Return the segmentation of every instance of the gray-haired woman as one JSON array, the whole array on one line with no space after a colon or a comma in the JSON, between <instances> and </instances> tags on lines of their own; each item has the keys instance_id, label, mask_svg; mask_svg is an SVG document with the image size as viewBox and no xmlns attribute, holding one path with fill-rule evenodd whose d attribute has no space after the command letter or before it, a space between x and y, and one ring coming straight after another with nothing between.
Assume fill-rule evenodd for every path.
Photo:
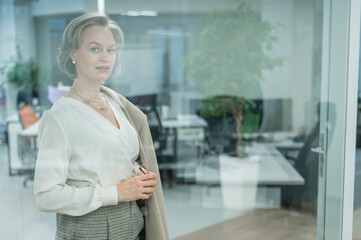
<instances>
[{"instance_id":1,"label":"gray-haired woman","mask_svg":"<svg viewBox=\"0 0 361 240\"><path fill-rule=\"evenodd\" d=\"M101 81L107 80L113 72L119 70L119 56L124 37L120 27L106 15L91 13L75 18L65 30L59 50L58 63L61 70L75 82L68 93L62 97L43 115L39 127L39 149L35 173L34 186L35 202L40 210L59 213L59 222L57 226L56 239L138 239L143 236L148 240L162 240L169 239L164 207L162 188L158 181L159 172L146 116L139 109L113 90L100 85ZM140 211L137 201L145 204L144 214ZM146 166L147 170L140 166Z\"/></svg>"}]
</instances>

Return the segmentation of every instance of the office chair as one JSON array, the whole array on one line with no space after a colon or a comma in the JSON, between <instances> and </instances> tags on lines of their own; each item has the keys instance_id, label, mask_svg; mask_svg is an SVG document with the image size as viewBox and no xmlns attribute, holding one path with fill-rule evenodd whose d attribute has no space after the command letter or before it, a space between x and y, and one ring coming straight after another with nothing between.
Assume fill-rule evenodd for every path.
<instances>
[{"instance_id":1,"label":"office chair","mask_svg":"<svg viewBox=\"0 0 361 240\"><path fill-rule=\"evenodd\" d=\"M127 97L127 99L139 108L143 113L147 115L149 127L151 132L153 142L157 159L160 172L161 176L165 181L170 183L170 179L174 177L173 169L167 167L163 167L163 165L174 162L174 158L170 155L165 154L164 151L167 146L167 138L168 134L163 127L159 114L156 108L156 104L157 96L156 94L149 94L147 95L142 95Z\"/></svg>"},{"instance_id":2,"label":"office chair","mask_svg":"<svg viewBox=\"0 0 361 240\"><path fill-rule=\"evenodd\" d=\"M295 160L294 168L296 169L305 180L305 184L302 186L283 187L281 193L282 193L281 200L282 205L288 207L294 207L300 210L304 210L312 213L317 215L318 182L319 166L319 154L311 151L311 148L315 148L319 146L320 120L320 112L321 104L325 104L328 108L328 114L329 116L327 125L329 125L329 129L328 133L329 145L333 140L333 127L336 123L336 107L333 103L327 102L325 103L318 103L317 106L318 120L312 130L311 134L307 136L303 146L300 151Z\"/></svg>"},{"instance_id":3,"label":"office chair","mask_svg":"<svg viewBox=\"0 0 361 240\"><path fill-rule=\"evenodd\" d=\"M288 207L293 208L300 210L305 210L315 214L317 213L317 207L318 181L318 170L319 172L318 161L319 155L311 151L311 148L316 148L319 144L319 121L313 129L312 132L306 139L296 158L294 160L294 167L305 180L305 184L298 186L288 186L282 187L281 194L281 203L284 207Z\"/></svg>"},{"instance_id":4,"label":"office chair","mask_svg":"<svg viewBox=\"0 0 361 240\"><path fill-rule=\"evenodd\" d=\"M162 123L158 112L156 108L156 104L157 94L149 94L147 95L142 95L127 97L129 101L130 101L140 109L143 113L147 115L149 125L155 150L158 160L158 161L162 161L162 152L166 147L166 138L167 136L162 126Z\"/></svg>"}]
</instances>

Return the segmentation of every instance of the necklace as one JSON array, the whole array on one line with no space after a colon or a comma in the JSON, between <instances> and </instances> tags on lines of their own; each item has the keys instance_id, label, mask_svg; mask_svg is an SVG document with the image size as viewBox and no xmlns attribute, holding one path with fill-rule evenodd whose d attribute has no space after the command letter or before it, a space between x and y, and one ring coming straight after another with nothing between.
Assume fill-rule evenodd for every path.
<instances>
[{"instance_id":1,"label":"necklace","mask_svg":"<svg viewBox=\"0 0 361 240\"><path fill-rule=\"evenodd\" d=\"M72 92L73 92L84 99L88 100L89 101L99 102L103 100L104 99L94 100L96 99L91 99L87 97L79 92L77 92L74 88L73 86L72 88L68 89ZM102 94L103 93L99 94L102 95Z\"/></svg>"},{"instance_id":2,"label":"necklace","mask_svg":"<svg viewBox=\"0 0 361 240\"><path fill-rule=\"evenodd\" d=\"M109 103L107 99L104 95L105 94L100 93L101 100L95 100L88 98L82 94L78 92L73 88L71 88L68 90L74 93L79 96L82 100L84 102L98 109L103 111L108 109L109 107ZM97 105L91 102L99 102L103 100L105 100L106 104L106 106L104 107Z\"/></svg>"}]
</instances>

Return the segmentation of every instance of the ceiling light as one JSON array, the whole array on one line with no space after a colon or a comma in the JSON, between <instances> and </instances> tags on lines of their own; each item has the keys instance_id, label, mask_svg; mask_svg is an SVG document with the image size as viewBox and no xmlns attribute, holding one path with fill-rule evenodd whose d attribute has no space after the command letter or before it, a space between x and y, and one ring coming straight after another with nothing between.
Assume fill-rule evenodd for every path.
<instances>
[{"instance_id":1,"label":"ceiling light","mask_svg":"<svg viewBox=\"0 0 361 240\"><path fill-rule=\"evenodd\" d=\"M159 14L155 11L148 10L144 11L128 11L121 15L132 16L156 16Z\"/></svg>"}]
</instances>

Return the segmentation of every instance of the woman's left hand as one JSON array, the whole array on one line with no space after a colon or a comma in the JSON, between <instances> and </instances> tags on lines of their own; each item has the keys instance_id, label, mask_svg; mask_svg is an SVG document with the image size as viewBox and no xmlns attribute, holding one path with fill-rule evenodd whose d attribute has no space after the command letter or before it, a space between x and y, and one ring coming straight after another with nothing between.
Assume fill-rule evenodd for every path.
<instances>
[{"instance_id":1,"label":"woman's left hand","mask_svg":"<svg viewBox=\"0 0 361 240\"><path fill-rule=\"evenodd\" d=\"M145 181L146 184L144 186L145 188L152 189L152 191L147 192L143 193L146 194L150 197L153 193L155 191L155 187L157 186L159 182L158 183L157 175L155 173L147 171L145 174L141 172L138 173L137 176L146 176L146 178L142 181Z\"/></svg>"}]
</instances>

